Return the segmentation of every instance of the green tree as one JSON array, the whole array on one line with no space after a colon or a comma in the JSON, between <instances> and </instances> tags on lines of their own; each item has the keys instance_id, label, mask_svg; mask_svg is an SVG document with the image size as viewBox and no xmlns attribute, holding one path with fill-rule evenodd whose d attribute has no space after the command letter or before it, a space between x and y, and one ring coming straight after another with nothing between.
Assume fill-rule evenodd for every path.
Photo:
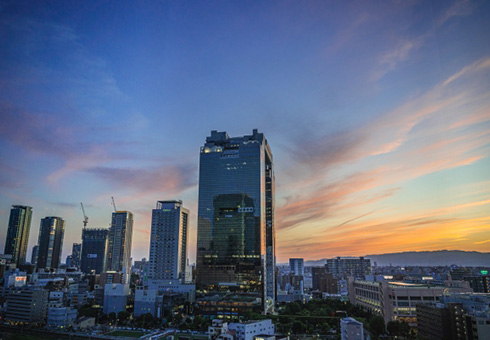
<instances>
[{"instance_id":1,"label":"green tree","mask_svg":"<svg viewBox=\"0 0 490 340\"><path fill-rule=\"evenodd\" d=\"M291 329L294 334L300 334L304 333L306 328L304 323L303 323L300 321L294 321L292 325Z\"/></svg>"},{"instance_id":2,"label":"green tree","mask_svg":"<svg viewBox=\"0 0 490 340\"><path fill-rule=\"evenodd\" d=\"M383 317L376 315L370 319L369 324L369 331L370 331L374 338L378 338L380 335L385 333L385 325Z\"/></svg>"}]
</instances>

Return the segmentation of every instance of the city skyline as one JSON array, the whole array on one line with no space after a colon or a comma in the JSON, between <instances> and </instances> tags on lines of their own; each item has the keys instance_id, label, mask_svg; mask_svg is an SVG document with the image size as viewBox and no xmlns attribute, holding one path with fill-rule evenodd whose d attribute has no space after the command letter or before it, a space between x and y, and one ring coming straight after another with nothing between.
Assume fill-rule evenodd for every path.
<instances>
[{"instance_id":1,"label":"city skyline","mask_svg":"<svg viewBox=\"0 0 490 340\"><path fill-rule=\"evenodd\" d=\"M189 255L193 263L196 253L199 148L210 130L226 131L232 136L244 135L256 128L265 134L273 148L276 180L276 251L279 263L298 256L310 259L401 251L451 249L487 251L490 244L490 181L487 173L490 168L490 44L486 34L490 29L490 3L466 1L369 4L358 2L332 4L313 1L304 4L284 2L250 3L172 3L145 5L126 3L87 4L7 2L0 6L0 43L5 51L0 57L0 109L3 115L0 130L0 244L4 244L12 204L33 207L27 259L38 238L37 227L44 216L60 216L66 223L62 260L71 253L71 245L81 241L83 215L78 202L84 203L91 228L108 228L112 215L111 195L119 208L134 212L132 259L149 258L151 210L158 200L183 200L190 212Z\"/></svg>"}]
</instances>

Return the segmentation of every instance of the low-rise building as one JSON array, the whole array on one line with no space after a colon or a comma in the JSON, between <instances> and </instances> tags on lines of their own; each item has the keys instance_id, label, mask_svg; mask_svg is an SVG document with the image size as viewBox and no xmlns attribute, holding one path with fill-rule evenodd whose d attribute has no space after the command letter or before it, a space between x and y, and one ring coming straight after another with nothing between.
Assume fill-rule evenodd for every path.
<instances>
[{"instance_id":1,"label":"low-rise building","mask_svg":"<svg viewBox=\"0 0 490 340\"><path fill-rule=\"evenodd\" d=\"M461 281L447 281L444 285L429 284L421 284L398 282L357 280L349 278L348 283L349 296L350 302L383 317L386 323L392 320L404 321L415 328L417 320L416 313L416 305L422 303L432 303L439 302L440 297L445 293L468 293L472 291L467 282Z\"/></svg>"},{"instance_id":2,"label":"low-rise building","mask_svg":"<svg viewBox=\"0 0 490 340\"><path fill-rule=\"evenodd\" d=\"M47 326L54 328L65 328L72 325L75 321L77 317L77 310L69 307L52 307L48 309L47 320Z\"/></svg>"},{"instance_id":3,"label":"low-rise building","mask_svg":"<svg viewBox=\"0 0 490 340\"><path fill-rule=\"evenodd\" d=\"M104 288L104 301L103 310L104 314L109 314L113 312L117 314L122 311L126 311L127 300L130 292L128 284L119 284L106 284Z\"/></svg>"},{"instance_id":4,"label":"low-rise building","mask_svg":"<svg viewBox=\"0 0 490 340\"><path fill-rule=\"evenodd\" d=\"M227 328L231 331L235 331L235 340L253 340L255 336L262 335L262 336L267 335L273 336L275 333L275 326L270 318L265 320L255 321L251 321L240 323L230 323Z\"/></svg>"},{"instance_id":5,"label":"low-rise building","mask_svg":"<svg viewBox=\"0 0 490 340\"><path fill-rule=\"evenodd\" d=\"M12 324L30 324L43 323L46 319L48 296L48 292L38 287L31 287L27 286L20 288L12 288L8 294L6 303L7 305L5 316L6 321Z\"/></svg>"},{"instance_id":6,"label":"low-rise building","mask_svg":"<svg viewBox=\"0 0 490 340\"><path fill-rule=\"evenodd\" d=\"M340 323L341 329L341 340L364 340L364 333L363 326L362 322L360 322L350 317L345 318L341 319Z\"/></svg>"}]
</instances>

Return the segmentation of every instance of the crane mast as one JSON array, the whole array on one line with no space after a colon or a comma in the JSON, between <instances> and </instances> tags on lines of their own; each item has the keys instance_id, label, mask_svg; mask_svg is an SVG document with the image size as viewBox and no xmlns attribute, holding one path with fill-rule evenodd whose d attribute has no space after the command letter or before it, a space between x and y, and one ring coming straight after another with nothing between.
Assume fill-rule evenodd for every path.
<instances>
[{"instance_id":1,"label":"crane mast","mask_svg":"<svg viewBox=\"0 0 490 340\"><path fill-rule=\"evenodd\" d=\"M83 213L84 219L83 221L84 227L85 229L88 223L88 218L85 212L84 207L82 202L80 202L82 211Z\"/></svg>"},{"instance_id":2,"label":"crane mast","mask_svg":"<svg viewBox=\"0 0 490 340\"><path fill-rule=\"evenodd\" d=\"M114 212L118 212L117 211L115 203L114 197L111 197L112 201L113 209L114 207Z\"/></svg>"}]
</instances>

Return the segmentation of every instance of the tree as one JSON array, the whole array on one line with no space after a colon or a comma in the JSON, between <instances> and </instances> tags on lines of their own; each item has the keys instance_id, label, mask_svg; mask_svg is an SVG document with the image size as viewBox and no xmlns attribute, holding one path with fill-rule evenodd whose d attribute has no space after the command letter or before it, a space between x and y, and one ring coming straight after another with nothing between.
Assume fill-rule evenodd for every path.
<instances>
[{"instance_id":1,"label":"tree","mask_svg":"<svg viewBox=\"0 0 490 340\"><path fill-rule=\"evenodd\" d=\"M369 330L373 336L374 338L378 338L380 335L385 333L385 325L383 317L376 315L370 319L369 324Z\"/></svg>"},{"instance_id":2,"label":"tree","mask_svg":"<svg viewBox=\"0 0 490 340\"><path fill-rule=\"evenodd\" d=\"M291 329L294 334L300 334L305 332L305 324L299 321L294 321L292 325Z\"/></svg>"}]
</instances>

